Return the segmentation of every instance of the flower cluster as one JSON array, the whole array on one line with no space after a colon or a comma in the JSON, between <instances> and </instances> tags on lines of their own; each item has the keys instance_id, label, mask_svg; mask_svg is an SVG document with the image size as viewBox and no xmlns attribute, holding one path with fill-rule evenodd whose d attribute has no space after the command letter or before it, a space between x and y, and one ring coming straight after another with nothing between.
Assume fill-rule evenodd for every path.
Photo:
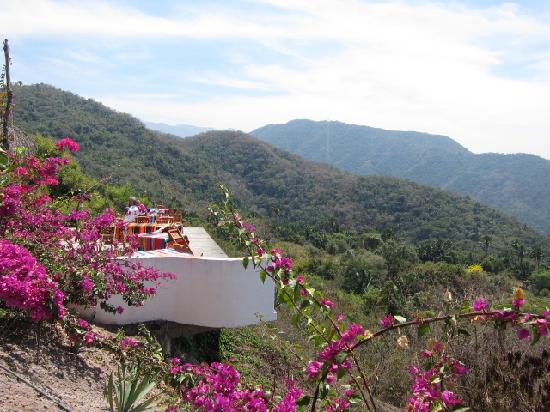
<instances>
[{"instance_id":1,"label":"flower cluster","mask_svg":"<svg viewBox=\"0 0 550 412\"><path fill-rule=\"evenodd\" d=\"M409 371L414 380L411 390L412 394L407 403L407 410L413 412L428 412L434 410L452 410L463 403L451 390L442 388L451 388L457 379L467 373L468 369L460 362L447 356L444 352L444 345L438 342L432 342L429 350L425 350L421 353L421 357L425 359L427 366L427 370L420 370L418 367L410 366Z\"/></svg>"},{"instance_id":2,"label":"flower cluster","mask_svg":"<svg viewBox=\"0 0 550 412\"><path fill-rule=\"evenodd\" d=\"M1 258L0 269L0 297L8 306L28 311L32 319L38 320L64 317L66 304L95 305L99 303L107 310L120 313L123 308L110 306L108 300L114 295L121 295L128 305L139 305L155 292L157 281L173 276L122 258L132 254L137 246L137 240L133 237L114 239L112 247L105 247L102 241L102 233L117 225L115 232L124 233L123 222L117 222L113 210L107 210L101 215L92 217L89 211L77 203L76 208L65 214L51 206L50 187L58 184L58 176L61 169L69 160L64 157L49 157L41 160L34 156L8 153L7 178L0 190L0 237L4 239L0 247ZM78 145L67 137L56 144L59 151L78 151ZM91 342L93 335L88 333L86 341Z\"/></svg>"},{"instance_id":3,"label":"flower cluster","mask_svg":"<svg viewBox=\"0 0 550 412\"><path fill-rule=\"evenodd\" d=\"M212 412L225 411L229 412L238 411L265 412L269 410L275 412L296 412L297 402L303 394L292 381L287 381L287 391L284 397L276 402L261 389L257 388L241 388L240 374L233 366L215 362L210 365L195 365L184 363L178 358L172 358L170 368L170 373L177 382L191 383L190 387L184 384L181 388L183 401L204 412Z\"/></svg>"},{"instance_id":4,"label":"flower cluster","mask_svg":"<svg viewBox=\"0 0 550 412\"><path fill-rule=\"evenodd\" d=\"M66 310L63 304L64 295L56 283L48 275L44 266L39 264L33 256L24 247L14 244L7 240L0 240L0 298L8 307L28 312L33 320L37 321L50 318L54 315L61 318L65 315Z\"/></svg>"},{"instance_id":5,"label":"flower cluster","mask_svg":"<svg viewBox=\"0 0 550 412\"><path fill-rule=\"evenodd\" d=\"M75 152L79 150L79 144L74 141L68 137L65 137L57 142L56 142L55 146L57 150L62 151L66 149L70 151L71 152Z\"/></svg>"}]
</instances>

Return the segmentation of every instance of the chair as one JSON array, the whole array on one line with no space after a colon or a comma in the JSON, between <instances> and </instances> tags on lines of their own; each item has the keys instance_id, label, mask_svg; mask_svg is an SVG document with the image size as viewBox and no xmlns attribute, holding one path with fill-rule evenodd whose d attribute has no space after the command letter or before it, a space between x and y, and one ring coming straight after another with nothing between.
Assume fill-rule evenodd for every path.
<instances>
[{"instance_id":1,"label":"chair","mask_svg":"<svg viewBox=\"0 0 550 412\"><path fill-rule=\"evenodd\" d=\"M105 245L113 245L115 238L115 226L113 225L111 226L103 229L100 234L101 242Z\"/></svg>"},{"instance_id":2,"label":"chair","mask_svg":"<svg viewBox=\"0 0 550 412\"><path fill-rule=\"evenodd\" d=\"M184 234L183 237L179 230L175 228L171 228L167 230L169 238L169 245L174 249L179 252L189 253L191 254L193 253L189 246L189 239Z\"/></svg>"},{"instance_id":3,"label":"chair","mask_svg":"<svg viewBox=\"0 0 550 412\"><path fill-rule=\"evenodd\" d=\"M154 221L158 224L169 224L174 223L174 218L171 216L157 216L156 221Z\"/></svg>"},{"instance_id":4,"label":"chair","mask_svg":"<svg viewBox=\"0 0 550 412\"><path fill-rule=\"evenodd\" d=\"M149 223L150 219L149 216L137 216L135 220L136 223Z\"/></svg>"}]
</instances>

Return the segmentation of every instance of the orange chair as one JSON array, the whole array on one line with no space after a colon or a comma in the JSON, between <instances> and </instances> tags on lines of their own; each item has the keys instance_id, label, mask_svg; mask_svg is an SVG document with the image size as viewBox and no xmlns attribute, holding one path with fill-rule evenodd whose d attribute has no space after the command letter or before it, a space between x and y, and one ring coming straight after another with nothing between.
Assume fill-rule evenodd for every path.
<instances>
[{"instance_id":1,"label":"orange chair","mask_svg":"<svg viewBox=\"0 0 550 412\"><path fill-rule=\"evenodd\" d=\"M138 223L149 223L150 219L149 216L138 216L135 218L135 222Z\"/></svg>"},{"instance_id":2,"label":"orange chair","mask_svg":"<svg viewBox=\"0 0 550 412\"><path fill-rule=\"evenodd\" d=\"M169 241L168 245L174 249L179 252L189 253L191 254L193 253L189 246L189 239L184 234L183 237L179 230L175 228L171 228L167 230L167 232L169 237Z\"/></svg>"},{"instance_id":3,"label":"orange chair","mask_svg":"<svg viewBox=\"0 0 550 412\"><path fill-rule=\"evenodd\" d=\"M162 216L158 215L155 222L158 224L170 224L174 223L174 218L171 216Z\"/></svg>"}]
</instances>

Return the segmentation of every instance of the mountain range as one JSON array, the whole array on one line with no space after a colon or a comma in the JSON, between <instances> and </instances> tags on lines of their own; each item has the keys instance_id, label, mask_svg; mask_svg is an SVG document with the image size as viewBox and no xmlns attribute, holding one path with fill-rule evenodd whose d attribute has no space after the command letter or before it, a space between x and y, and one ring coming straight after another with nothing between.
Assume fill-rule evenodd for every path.
<instances>
[{"instance_id":1,"label":"mountain range","mask_svg":"<svg viewBox=\"0 0 550 412\"><path fill-rule=\"evenodd\" d=\"M392 231L413 242L429 239L449 239L459 244L479 249L480 238L491 235L496 249L517 238L526 244L548 243L548 239L505 214L468 199L446 191L391 177L360 176L340 171L328 165L312 162L272 146L254 137L235 131L211 131L185 139L149 130L138 120L129 115L117 112L95 101L43 84L16 87L15 125L30 133L38 133L59 138L69 135L81 145L76 155L86 173L113 183L128 183L153 200L185 208L191 215L203 213L210 202L219 199L217 183L224 183L234 192L240 207L246 212L264 218L267 226L274 224L285 227L288 233L298 234L339 230L368 231Z\"/></svg>"},{"instance_id":2,"label":"mountain range","mask_svg":"<svg viewBox=\"0 0 550 412\"><path fill-rule=\"evenodd\" d=\"M144 125L148 128L160 132L169 134L180 137L187 137L192 136L206 131L213 130L210 128L208 128L185 124L181 124L173 125L161 123L148 122L144 122Z\"/></svg>"},{"instance_id":3,"label":"mountain range","mask_svg":"<svg viewBox=\"0 0 550 412\"><path fill-rule=\"evenodd\" d=\"M534 155L520 154L505 155L492 153L474 154L449 137L409 131L393 131L332 121L314 121L301 119L291 121L285 124L271 124L252 131L252 135L270 144L310 160L328 163L342 170L362 175L378 175L405 178L419 183L437 187L469 197L508 213L524 223L550 234L550 161Z\"/></svg>"}]
</instances>

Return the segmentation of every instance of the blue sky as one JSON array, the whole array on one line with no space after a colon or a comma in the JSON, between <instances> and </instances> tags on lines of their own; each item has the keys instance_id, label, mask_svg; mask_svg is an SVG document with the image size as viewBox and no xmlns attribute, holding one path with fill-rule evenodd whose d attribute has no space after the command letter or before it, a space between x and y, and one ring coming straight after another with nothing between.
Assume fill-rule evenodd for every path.
<instances>
[{"instance_id":1,"label":"blue sky","mask_svg":"<svg viewBox=\"0 0 550 412\"><path fill-rule=\"evenodd\" d=\"M295 118L329 119L392 129L417 130L448 135L475 152L530 152L550 158L550 2L541 0L513 2L487 0L449 1L274 0L208 1L113 1L5 0L0 3L0 34L11 41L14 78L25 83L45 82L99 101L148 121L192 124L217 128L233 128L248 131L268 123L283 123Z\"/></svg>"}]
</instances>

